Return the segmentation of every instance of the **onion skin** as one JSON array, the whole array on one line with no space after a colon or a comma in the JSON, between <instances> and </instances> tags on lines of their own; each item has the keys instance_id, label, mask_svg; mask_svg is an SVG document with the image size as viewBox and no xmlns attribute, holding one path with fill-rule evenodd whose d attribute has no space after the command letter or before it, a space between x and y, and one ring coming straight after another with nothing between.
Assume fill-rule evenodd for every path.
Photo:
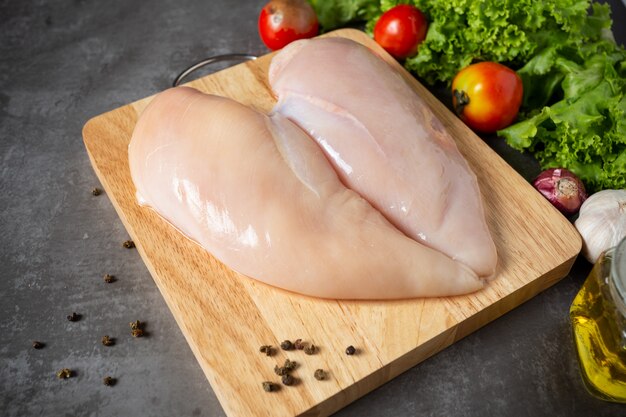
<instances>
[{"instance_id":1,"label":"onion skin","mask_svg":"<svg viewBox=\"0 0 626 417\"><path fill-rule=\"evenodd\" d=\"M533 186L563 214L569 216L576 214L579 210L582 204L587 198L587 194L583 183L574 173L564 168L552 168L542 172L533 182Z\"/></svg>"}]
</instances>

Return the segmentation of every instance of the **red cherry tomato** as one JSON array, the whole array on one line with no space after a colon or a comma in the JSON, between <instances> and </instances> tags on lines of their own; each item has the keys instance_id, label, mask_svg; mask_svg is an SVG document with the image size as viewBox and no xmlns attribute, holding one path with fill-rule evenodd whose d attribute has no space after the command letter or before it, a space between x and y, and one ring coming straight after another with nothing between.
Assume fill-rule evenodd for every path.
<instances>
[{"instance_id":1,"label":"red cherry tomato","mask_svg":"<svg viewBox=\"0 0 626 417\"><path fill-rule=\"evenodd\" d=\"M505 66L494 62L481 62L464 68L456 75L452 83L453 101L453 106L456 112L465 123L474 130L485 133L493 133L508 126L515 120L520 107L523 95L523 87L522 80L516 72Z\"/></svg>"},{"instance_id":2,"label":"red cherry tomato","mask_svg":"<svg viewBox=\"0 0 626 417\"><path fill-rule=\"evenodd\" d=\"M418 9L413 6L404 4L396 6L388 10L378 20L374 28L374 37L375 41L394 57L398 59L403 59L417 54L418 45L425 39L428 27L428 23L424 14Z\"/></svg>"},{"instance_id":3,"label":"red cherry tomato","mask_svg":"<svg viewBox=\"0 0 626 417\"><path fill-rule=\"evenodd\" d=\"M269 49L274 50L280 49L289 43L296 40L315 36L318 32L319 26L317 17L311 5L305 0L271 0L262 8L259 18L258 25L259 33L263 42Z\"/></svg>"}]
</instances>

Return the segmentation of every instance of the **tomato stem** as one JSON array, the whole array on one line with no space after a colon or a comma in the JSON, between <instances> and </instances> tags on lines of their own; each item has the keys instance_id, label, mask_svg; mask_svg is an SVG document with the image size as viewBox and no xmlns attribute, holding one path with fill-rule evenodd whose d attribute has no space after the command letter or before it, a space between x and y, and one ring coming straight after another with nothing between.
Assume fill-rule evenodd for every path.
<instances>
[{"instance_id":1,"label":"tomato stem","mask_svg":"<svg viewBox=\"0 0 626 417\"><path fill-rule=\"evenodd\" d=\"M466 92L462 90L460 91L456 89L454 89L453 94L456 101L454 108L458 116L461 116L466 105L470 104L470 99Z\"/></svg>"}]
</instances>

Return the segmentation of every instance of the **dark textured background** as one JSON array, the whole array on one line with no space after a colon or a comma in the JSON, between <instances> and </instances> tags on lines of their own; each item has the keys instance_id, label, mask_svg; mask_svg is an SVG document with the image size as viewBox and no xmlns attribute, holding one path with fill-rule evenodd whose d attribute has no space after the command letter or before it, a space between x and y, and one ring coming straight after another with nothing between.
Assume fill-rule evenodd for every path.
<instances>
[{"instance_id":1,"label":"dark textured background","mask_svg":"<svg viewBox=\"0 0 626 417\"><path fill-rule=\"evenodd\" d=\"M120 246L128 237L105 193L95 198L89 191L99 184L91 168L82 142L81 129L88 118L167 88L180 70L206 56L233 52L266 53L256 33L256 20L263 1L191 0L32 1L0 0L0 416L223 416L223 411L137 252ZM579 260L570 276L542 294L340 411L338 416L501 416L626 416L626 407L597 401L587 394L581 382L571 338L568 309L590 266ZM499 139L487 141L528 179L537 169L530 159L507 149ZM625 41L626 10L620 2L612 0L616 37ZM148 338L131 339L128 322L138 319L147 322ZM54 373L64 366L76 370L76 378L60 381ZM103 347L99 340L105 333L118 339L115 347ZM105 374L118 378L117 386L107 387L101 383ZM65 319L73 310L83 315L79 322L71 323ZM117 282L106 285L101 278L106 273L117 275ZM33 339L47 343L43 350L31 349Z\"/></svg>"}]
</instances>

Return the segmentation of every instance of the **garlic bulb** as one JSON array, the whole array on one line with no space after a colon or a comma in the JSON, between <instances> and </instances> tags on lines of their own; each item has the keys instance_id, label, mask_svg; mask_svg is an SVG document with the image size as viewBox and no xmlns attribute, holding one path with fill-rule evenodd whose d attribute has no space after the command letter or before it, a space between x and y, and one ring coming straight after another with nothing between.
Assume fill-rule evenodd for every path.
<instances>
[{"instance_id":1,"label":"garlic bulb","mask_svg":"<svg viewBox=\"0 0 626 417\"><path fill-rule=\"evenodd\" d=\"M602 252L617 245L626 235L626 190L604 190L591 195L583 204L580 209L579 216L575 222L575 226L583 238L583 248L582 252L586 259L594 264Z\"/></svg>"}]
</instances>

